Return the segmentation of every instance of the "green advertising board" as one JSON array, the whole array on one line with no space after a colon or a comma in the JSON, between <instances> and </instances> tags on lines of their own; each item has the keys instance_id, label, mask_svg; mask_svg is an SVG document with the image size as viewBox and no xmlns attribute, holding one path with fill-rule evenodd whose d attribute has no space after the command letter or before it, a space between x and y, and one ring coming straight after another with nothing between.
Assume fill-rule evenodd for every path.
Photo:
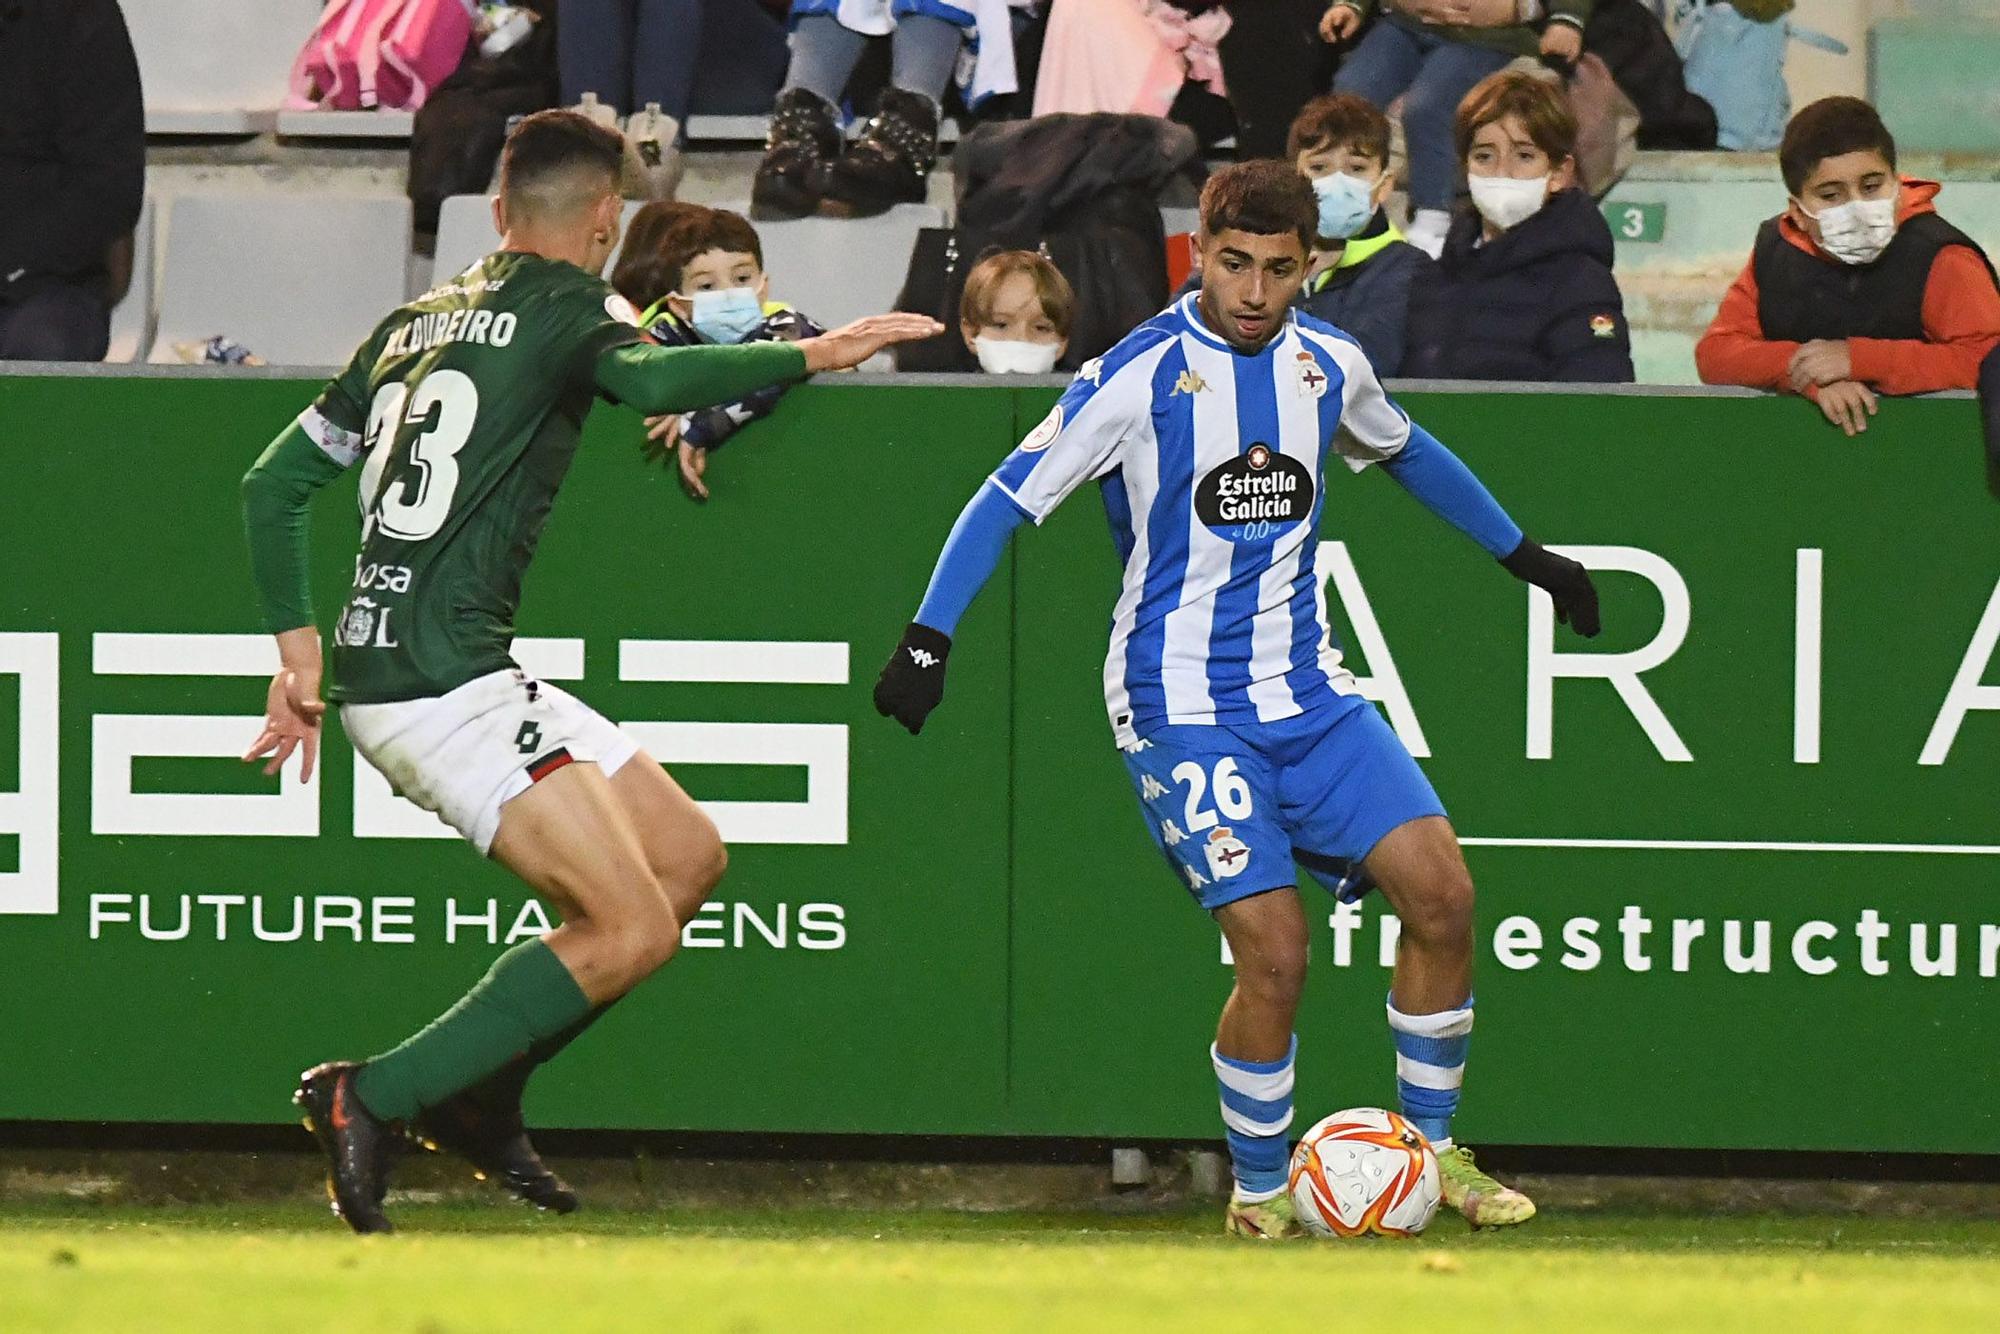
<instances>
[{"instance_id":1,"label":"green advertising board","mask_svg":"<svg viewBox=\"0 0 2000 1334\"><path fill-rule=\"evenodd\" d=\"M1403 402L1471 462L1532 533L1598 567L1607 631L1587 643L1552 625L1545 605L1377 473L1332 484L1320 572L1350 666L1424 764L1455 817L1479 888L1478 1029L1461 1126L1477 1142L2000 1153L1990 1062L2000 1003L2000 510L1979 484L1976 412L1970 401L1893 401L1851 442L1798 401L1684 394L1408 392ZM731 873L670 967L613 1011L531 1091L539 1125L759 1131L1216 1137L1206 1046L1230 977L1215 929L1154 853L1105 721L1099 679L1117 558L1090 494L1021 538L957 635L947 702L918 739L874 716L867 688L914 605L957 507L1054 397L1052 388L841 377L804 387L715 459L712 503L696 507L638 453L636 418L599 409L528 584L518 655L636 732L715 815L732 848ZM252 736L273 651L256 625L235 492L244 465L316 388L295 379L0 376L0 550L0 1119L277 1123L299 1067L386 1046L451 1002L504 944L547 925L521 888L390 794L332 730L319 778L269 780L231 758ZM1302 1113L1394 1099L1383 1004L1394 928L1375 899L1349 910L1308 889L1316 934L1298 1077ZM325 614L346 587L357 528L348 484L315 510L316 592Z\"/></svg>"}]
</instances>

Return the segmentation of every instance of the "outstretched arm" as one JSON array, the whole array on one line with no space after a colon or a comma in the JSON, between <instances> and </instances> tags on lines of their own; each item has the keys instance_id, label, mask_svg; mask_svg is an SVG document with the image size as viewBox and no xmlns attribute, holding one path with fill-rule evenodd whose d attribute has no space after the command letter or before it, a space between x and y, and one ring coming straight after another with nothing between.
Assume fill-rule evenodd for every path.
<instances>
[{"instance_id":1,"label":"outstretched arm","mask_svg":"<svg viewBox=\"0 0 2000 1334\"><path fill-rule=\"evenodd\" d=\"M595 366L595 383L601 391L649 416L688 411L740 399L762 388L822 371L852 368L893 343L933 336L943 328L929 316L893 313L861 319L830 333L792 343L766 343L668 348L642 343L619 345L600 355Z\"/></svg>"},{"instance_id":2,"label":"outstretched arm","mask_svg":"<svg viewBox=\"0 0 2000 1334\"><path fill-rule=\"evenodd\" d=\"M277 637L281 666L269 687L264 730L243 758L251 762L268 757L264 772L274 775L296 750L303 749L302 779L309 780L315 764L324 705L320 700L321 654L309 589L309 505L314 494L352 464L355 446L351 438L311 411L275 438L243 478L242 495L252 568L266 626ZM326 439L322 444L307 433L310 425Z\"/></svg>"},{"instance_id":3,"label":"outstretched arm","mask_svg":"<svg viewBox=\"0 0 2000 1334\"><path fill-rule=\"evenodd\" d=\"M874 700L879 713L897 720L915 735L943 698L945 663L957 623L996 568L1013 532L1030 517L990 481L983 484L960 514L937 561L922 603L875 687Z\"/></svg>"},{"instance_id":4,"label":"outstretched arm","mask_svg":"<svg viewBox=\"0 0 2000 1334\"><path fill-rule=\"evenodd\" d=\"M1382 464L1392 477L1429 510L1473 539L1517 578L1546 590L1554 600L1557 617L1587 637L1594 637L1600 629L1597 593L1583 565L1546 549L1526 537L1482 483L1457 456L1421 426L1411 422L1409 440L1400 452Z\"/></svg>"}]
</instances>

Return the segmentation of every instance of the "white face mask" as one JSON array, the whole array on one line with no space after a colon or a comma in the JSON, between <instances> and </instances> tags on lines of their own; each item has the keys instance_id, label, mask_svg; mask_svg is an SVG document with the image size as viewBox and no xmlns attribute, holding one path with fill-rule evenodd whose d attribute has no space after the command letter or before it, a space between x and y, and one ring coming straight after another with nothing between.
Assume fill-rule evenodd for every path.
<instances>
[{"instance_id":1,"label":"white face mask","mask_svg":"<svg viewBox=\"0 0 2000 1334\"><path fill-rule=\"evenodd\" d=\"M1546 201L1552 177L1547 174L1536 178L1522 179L1499 176L1468 175L1468 185L1474 206L1484 219L1503 231L1513 228L1540 210Z\"/></svg>"},{"instance_id":2,"label":"white face mask","mask_svg":"<svg viewBox=\"0 0 2000 1334\"><path fill-rule=\"evenodd\" d=\"M1327 239L1349 239L1361 231L1372 217L1374 210L1372 198L1374 183L1344 173L1337 172L1312 180L1318 203L1318 236Z\"/></svg>"},{"instance_id":3,"label":"white face mask","mask_svg":"<svg viewBox=\"0 0 2000 1334\"><path fill-rule=\"evenodd\" d=\"M1880 257L1895 235L1899 187L1885 197L1871 200L1855 200L1812 214L1800 200L1800 207L1819 225L1821 247L1836 260L1849 265L1865 265Z\"/></svg>"},{"instance_id":4,"label":"white face mask","mask_svg":"<svg viewBox=\"0 0 2000 1334\"><path fill-rule=\"evenodd\" d=\"M974 338L973 348L983 372L999 374L1048 374L1053 370L1062 351L1061 343L1041 343L993 338L981 335Z\"/></svg>"}]
</instances>

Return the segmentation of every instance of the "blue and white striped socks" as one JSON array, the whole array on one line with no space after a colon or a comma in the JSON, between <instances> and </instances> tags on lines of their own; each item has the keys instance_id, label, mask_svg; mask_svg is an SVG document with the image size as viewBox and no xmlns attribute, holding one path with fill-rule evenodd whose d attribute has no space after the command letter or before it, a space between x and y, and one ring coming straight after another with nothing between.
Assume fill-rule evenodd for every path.
<instances>
[{"instance_id":1,"label":"blue and white striped socks","mask_svg":"<svg viewBox=\"0 0 2000 1334\"><path fill-rule=\"evenodd\" d=\"M1473 998L1469 996L1460 1008L1431 1014L1410 1015L1399 1012L1391 998L1386 1009L1396 1051L1397 1085L1402 1114L1440 1150L1451 1146L1451 1119L1458 1105L1473 1022Z\"/></svg>"},{"instance_id":2,"label":"blue and white striped socks","mask_svg":"<svg viewBox=\"0 0 2000 1334\"><path fill-rule=\"evenodd\" d=\"M1293 1119L1294 1065L1298 1044L1294 1036L1285 1058L1271 1062L1247 1062L1224 1056L1212 1044L1211 1056L1219 1087L1221 1110L1236 1183L1235 1196L1240 1202L1251 1203L1274 1198L1285 1190L1287 1184L1289 1149L1286 1133Z\"/></svg>"}]
</instances>

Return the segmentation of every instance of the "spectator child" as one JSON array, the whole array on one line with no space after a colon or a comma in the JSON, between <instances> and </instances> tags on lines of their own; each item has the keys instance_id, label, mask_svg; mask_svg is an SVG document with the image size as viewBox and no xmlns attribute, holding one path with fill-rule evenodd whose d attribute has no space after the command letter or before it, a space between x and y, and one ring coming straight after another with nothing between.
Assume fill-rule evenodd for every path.
<instances>
[{"instance_id":1,"label":"spectator child","mask_svg":"<svg viewBox=\"0 0 2000 1334\"><path fill-rule=\"evenodd\" d=\"M1502 72L1479 83L1456 112L1455 142L1467 174L1473 208L1455 216L1438 264L1436 279L1412 294L1405 376L1522 381L1632 382L1629 332L1613 270L1613 236L1596 206L1577 184L1574 153L1578 126L1560 86L1525 72Z\"/></svg>"},{"instance_id":2,"label":"spectator child","mask_svg":"<svg viewBox=\"0 0 2000 1334\"><path fill-rule=\"evenodd\" d=\"M1314 186L1319 205L1319 229L1314 251L1314 267L1296 303L1302 310L1351 334L1381 377L1402 375L1408 307L1413 284L1430 279L1434 263L1390 222L1384 205L1396 182L1389 168L1390 124L1377 106L1356 95L1335 93L1309 101L1290 125L1286 153Z\"/></svg>"},{"instance_id":3,"label":"spectator child","mask_svg":"<svg viewBox=\"0 0 2000 1334\"><path fill-rule=\"evenodd\" d=\"M1075 297L1066 279L1049 259L1036 251L1012 250L987 255L968 273L960 305L960 334L985 373L1050 374L1066 349L1075 311Z\"/></svg>"},{"instance_id":4,"label":"spectator child","mask_svg":"<svg viewBox=\"0 0 2000 1334\"><path fill-rule=\"evenodd\" d=\"M1453 116L1463 97L1482 80L1507 66L1514 57L1537 54L1572 63L1581 55L1583 30L1596 0L1390 0L1386 7L1377 0L1336 0L1321 20L1320 33L1329 44L1352 38L1372 14L1377 17L1336 73L1333 90L1357 94L1385 108L1400 95L1404 98L1402 117L1409 159L1409 192L1413 216L1408 239L1435 256L1447 230L1462 152L1454 157Z\"/></svg>"},{"instance_id":5,"label":"spectator child","mask_svg":"<svg viewBox=\"0 0 2000 1334\"><path fill-rule=\"evenodd\" d=\"M641 311L640 323L657 342L673 346L802 340L825 332L813 320L771 298L757 231L738 213L687 204L657 201L638 210L611 284ZM710 451L720 447L738 428L773 411L786 386L771 386L737 402L688 413L647 419L648 455L662 459L675 454L683 488L694 500L705 501L710 493L703 479Z\"/></svg>"},{"instance_id":6,"label":"spectator child","mask_svg":"<svg viewBox=\"0 0 2000 1334\"><path fill-rule=\"evenodd\" d=\"M1829 96L1802 109L1788 122L1778 159L1789 198L1784 212L1762 224L1749 259L1695 350L1702 381L1805 394L1850 437L1864 430L1881 393L1897 395L1976 387L1982 362L2000 343L2000 291L1991 262L1977 244L1935 212L1938 183L1897 175L1894 141L1874 108L1858 98Z\"/></svg>"}]
</instances>

